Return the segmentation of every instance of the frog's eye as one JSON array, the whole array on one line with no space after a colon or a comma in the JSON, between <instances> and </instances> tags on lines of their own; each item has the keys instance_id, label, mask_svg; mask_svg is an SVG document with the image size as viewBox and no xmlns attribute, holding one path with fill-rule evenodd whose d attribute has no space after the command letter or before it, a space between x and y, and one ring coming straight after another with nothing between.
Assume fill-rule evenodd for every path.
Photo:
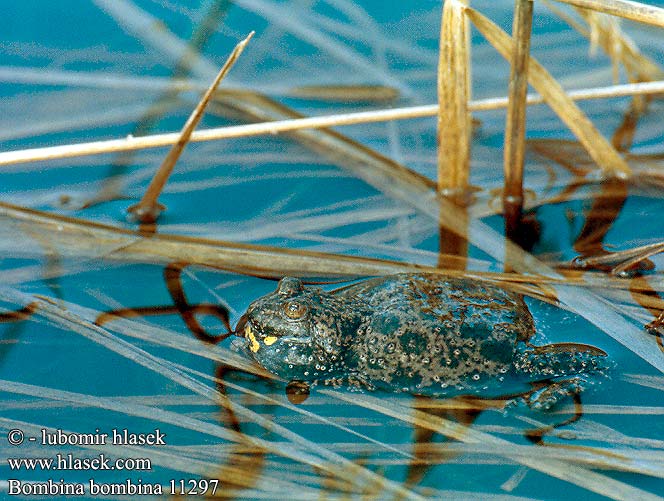
<instances>
[{"instance_id":1,"label":"frog's eye","mask_svg":"<svg viewBox=\"0 0 664 501\"><path fill-rule=\"evenodd\" d=\"M303 304L295 301L291 301L284 304L284 311L287 316L291 319L300 319L305 315L307 311L307 307Z\"/></svg>"}]
</instances>

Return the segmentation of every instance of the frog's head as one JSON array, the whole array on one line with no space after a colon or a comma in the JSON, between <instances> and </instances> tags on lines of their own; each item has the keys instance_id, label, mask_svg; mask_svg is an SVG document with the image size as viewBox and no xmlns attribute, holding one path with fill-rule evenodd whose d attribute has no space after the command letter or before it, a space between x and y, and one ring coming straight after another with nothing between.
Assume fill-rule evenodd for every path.
<instances>
[{"instance_id":1,"label":"frog's head","mask_svg":"<svg viewBox=\"0 0 664 501\"><path fill-rule=\"evenodd\" d=\"M352 312L345 311L344 303L333 295L316 288L305 288L299 279L286 277L279 281L277 290L252 302L240 320L235 330L236 334L246 338L247 348L255 360L266 369L286 379L314 380L324 375L332 376L343 371L343 348L349 340L348 329L344 329L343 323Z\"/></svg>"}]
</instances>

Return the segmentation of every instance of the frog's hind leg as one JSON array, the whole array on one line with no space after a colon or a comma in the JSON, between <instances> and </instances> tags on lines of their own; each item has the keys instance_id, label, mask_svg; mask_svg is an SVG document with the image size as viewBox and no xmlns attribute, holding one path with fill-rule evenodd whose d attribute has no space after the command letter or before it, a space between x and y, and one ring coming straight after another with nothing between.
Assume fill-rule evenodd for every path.
<instances>
[{"instance_id":1,"label":"frog's hind leg","mask_svg":"<svg viewBox=\"0 0 664 501\"><path fill-rule=\"evenodd\" d=\"M529 346L521 352L515 355L514 366L518 373L525 375L534 380L538 380L593 373L600 373L608 369L611 365L604 351L591 345L576 343L556 343L540 346Z\"/></svg>"},{"instance_id":2,"label":"frog's hind leg","mask_svg":"<svg viewBox=\"0 0 664 501\"><path fill-rule=\"evenodd\" d=\"M568 396L575 396L594 384L593 379L598 375L602 375L611 365L605 352L593 346L579 343L558 343L540 346L532 346L516 356L515 367L519 373L524 374L534 381L540 381L544 384L526 396L525 400L529 407L539 410L545 410L549 409Z\"/></svg>"}]
</instances>

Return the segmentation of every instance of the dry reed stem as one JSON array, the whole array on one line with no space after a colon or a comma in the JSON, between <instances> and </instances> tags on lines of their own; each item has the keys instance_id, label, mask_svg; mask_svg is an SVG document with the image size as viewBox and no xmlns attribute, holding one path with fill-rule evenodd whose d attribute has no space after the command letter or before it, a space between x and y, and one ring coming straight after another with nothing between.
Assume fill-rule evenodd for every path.
<instances>
[{"instance_id":1,"label":"dry reed stem","mask_svg":"<svg viewBox=\"0 0 664 501\"><path fill-rule=\"evenodd\" d=\"M556 0L559 2L624 18L643 23L661 27L664 27L664 9L643 3L625 0Z\"/></svg>"},{"instance_id":2,"label":"dry reed stem","mask_svg":"<svg viewBox=\"0 0 664 501\"><path fill-rule=\"evenodd\" d=\"M323 129L328 127L438 116L439 105L428 105L313 117L260 122L261 123L205 129L193 132L190 141L196 142L274 134L305 129ZM83 143L0 152L0 166L24 163L145 149L169 146L175 144L179 137L179 133L166 133L139 137L132 137ZM657 81L584 89L572 90L568 92L568 98L575 100L587 100L642 95L664 94L664 81ZM487 111L505 108L508 103L508 97L500 97L471 101L468 107L469 111ZM543 104L545 100L541 95L529 94L526 99L529 105Z\"/></svg>"},{"instance_id":3,"label":"dry reed stem","mask_svg":"<svg viewBox=\"0 0 664 501\"><path fill-rule=\"evenodd\" d=\"M530 41L532 28L533 6L533 0L515 0L515 7L513 25L513 36L514 42L511 55L511 69L508 94L509 101L507 111L504 150L504 176L503 209L507 236L513 240L518 233L523 207L523 175L525 159L525 140L528 78L528 67L530 51Z\"/></svg>"},{"instance_id":4,"label":"dry reed stem","mask_svg":"<svg viewBox=\"0 0 664 501\"><path fill-rule=\"evenodd\" d=\"M205 15L195 27L190 38L186 43L186 50L174 63L170 77L165 81L178 82L192 71L192 66L199 56L205 46L215 34L214 26L220 24L231 4L224 2L213 2L209 7ZM181 92L176 85L166 87L155 100L145 109L132 127L131 135L140 136L150 133L157 123L169 112L175 107ZM96 194L82 204L86 206L90 206L103 201L121 197L121 191L123 184L122 175L132 162L134 152L125 152L113 161L109 174L102 182ZM75 79L76 83L84 76L95 76L79 72ZM206 84L199 92L203 93L209 88ZM156 199L152 205L156 208L160 207ZM72 82L64 82L68 87L72 87ZM148 87L152 93L157 89Z\"/></svg>"},{"instance_id":5,"label":"dry reed stem","mask_svg":"<svg viewBox=\"0 0 664 501\"><path fill-rule=\"evenodd\" d=\"M100 258L125 261L161 263L166 264L176 261L219 268L247 274L280 278L285 275L303 276L339 276L378 275L429 268L402 263L348 256L338 256L322 253L272 247L162 234L146 236L140 232L15 206L0 202L0 218L8 218L12 221L9 233L18 236L27 232L28 242L36 232L50 235L48 247L41 249L44 254L55 253L64 256L76 256L94 259Z\"/></svg>"},{"instance_id":6,"label":"dry reed stem","mask_svg":"<svg viewBox=\"0 0 664 501\"><path fill-rule=\"evenodd\" d=\"M239 243L176 235L156 234L147 236L143 233L108 225L17 206L0 201L0 235L16 235L13 241L3 238L1 249L8 253L16 243L23 246L21 235L25 232L28 239L34 239L36 234L40 234L39 244L47 238L50 244L37 253L88 258L102 258L127 262L170 263L174 261L185 261L191 264L231 270L235 272L280 278L287 274L298 276L316 276L353 277L408 272L422 272L495 281L509 287L513 284L520 292L543 299L542 290L538 292L529 285L522 286L517 284L557 284L624 289L630 287L626 281L604 275L595 276L588 282L577 272L570 272L559 278L487 272L443 270L429 266L379 259Z\"/></svg>"},{"instance_id":7,"label":"dry reed stem","mask_svg":"<svg viewBox=\"0 0 664 501\"><path fill-rule=\"evenodd\" d=\"M465 270L469 263L468 252L469 246L468 225L460 222L453 231L443 225L439 225L439 250L437 264L438 268L445 269ZM441 206L440 211L439 220L442 221L447 217L448 206ZM461 206L457 209L462 212L467 216L468 210L467 206ZM466 217L465 219L470 220Z\"/></svg>"},{"instance_id":8,"label":"dry reed stem","mask_svg":"<svg viewBox=\"0 0 664 501\"><path fill-rule=\"evenodd\" d=\"M587 117L566 94L562 87L544 68L535 58L530 57L529 68L529 81L545 99L547 103L578 138L595 162L608 174L620 177L626 177L631 174L631 170L625 161L614 148L597 130ZM478 29L505 59L509 58L513 43L511 37L486 17L475 10L468 8L466 14Z\"/></svg>"},{"instance_id":9,"label":"dry reed stem","mask_svg":"<svg viewBox=\"0 0 664 501\"><path fill-rule=\"evenodd\" d=\"M445 194L462 194L468 186L470 163L470 150L472 127L468 109L469 93L469 79L468 70L470 65L467 29L468 22L463 13L467 5L461 0L445 0L443 8L441 28L438 73L438 96L439 106L437 128L438 158L438 191Z\"/></svg>"},{"instance_id":10,"label":"dry reed stem","mask_svg":"<svg viewBox=\"0 0 664 501\"><path fill-rule=\"evenodd\" d=\"M470 113L468 107L471 86L470 35L468 28L468 21L463 14L463 10L467 5L467 1L447 0L444 4L441 25L439 59L437 78L439 106L437 124L437 160L438 164L437 183L437 191L444 195L451 195L463 206L469 182L472 126ZM465 269L468 246L467 225L460 224L452 231L441 225L439 232L439 267ZM459 256L462 260L450 261L444 257L449 254ZM439 221L444 219L446 208L441 205Z\"/></svg>"},{"instance_id":11,"label":"dry reed stem","mask_svg":"<svg viewBox=\"0 0 664 501\"><path fill-rule=\"evenodd\" d=\"M158 198L166 183L177 161L188 143L195 128L200 121L208 104L216 91L218 86L233 66L254 34L253 30L246 38L237 44L210 86L206 91L186 122L181 131L177 141L170 150L152 179L142 198L139 203L128 208L128 212L141 223L150 224L156 221L163 208L158 202Z\"/></svg>"}]
</instances>

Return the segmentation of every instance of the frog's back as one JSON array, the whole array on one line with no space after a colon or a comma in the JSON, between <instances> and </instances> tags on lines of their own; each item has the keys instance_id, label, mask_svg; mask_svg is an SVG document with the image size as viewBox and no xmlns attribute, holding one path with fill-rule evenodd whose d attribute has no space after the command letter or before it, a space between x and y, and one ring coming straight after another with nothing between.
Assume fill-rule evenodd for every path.
<instances>
[{"instance_id":1,"label":"frog's back","mask_svg":"<svg viewBox=\"0 0 664 501\"><path fill-rule=\"evenodd\" d=\"M371 313L360 326L352 350L360 373L377 385L424 393L448 393L452 390L467 391L479 391L494 383L511 369L517 343L528 339L535 332L532 317L521 296L487 283L468 279L452 279L430 274L400 274L370 280L339 290L338 294L362 299Z\"/></svg>"}]
</instances>

